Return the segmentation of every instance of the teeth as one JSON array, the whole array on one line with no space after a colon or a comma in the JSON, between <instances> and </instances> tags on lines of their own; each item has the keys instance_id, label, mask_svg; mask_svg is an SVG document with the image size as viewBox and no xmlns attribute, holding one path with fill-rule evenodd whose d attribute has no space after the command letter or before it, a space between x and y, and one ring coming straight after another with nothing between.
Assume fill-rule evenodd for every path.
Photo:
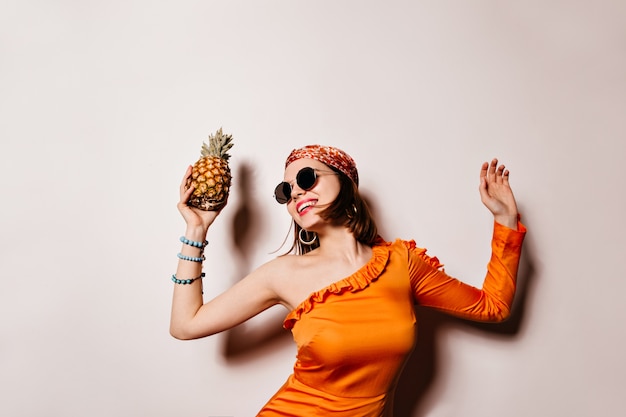
<instances>
[{"instance_id":1,"label":"teeth","mask_svg":"<svg viewBox=\"0 0 626 417\"><path fill-rule=\"evenodd\" d=\"M300 213L307 208L315 204L311 201L312 202L307 202L303 204L303 205L299 207L298 212Z\"/></svg>"}]
</instances>

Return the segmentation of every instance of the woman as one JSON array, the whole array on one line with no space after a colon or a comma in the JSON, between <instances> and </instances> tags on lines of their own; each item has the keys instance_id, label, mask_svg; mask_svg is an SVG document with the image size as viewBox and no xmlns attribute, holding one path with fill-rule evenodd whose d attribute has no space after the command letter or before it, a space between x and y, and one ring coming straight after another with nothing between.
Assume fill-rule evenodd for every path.
<instances>
[{"instance_id":1,"label":"woman","mask_svg":"<svg viewBox=\"0 0 626 417\"><path fill-rule=\"evenodd\" d=\"M377 235L376 227L368 208L358 192L358 173L353 159L343 151L329 146L311 145L292 151L286 162L284 181L276 187L275 196L279 203L284 203L295 224L294 254L281 256L261 266L222 294L204 304L201 289L201 264L207 231L219 213L192 209L186 204L193 190L185 190L186 180L192 171L189 167L181 185L178 207L187 224L187 228L176 275L170 333L178 339L194 339L214 334L233 327L276 304L282 304L289 311L283 326L291 330L298 349L294 372L257 416L389 416L392 412L393 391L400 371L413 346L415 335L414 303L429 306L468 319L484 321L502 321L508 316L515 290L515 282L525 229L519 221L516 203L509 184L509 173L496 159L480 167L480 199L495 217L491 256L482 290L475 288L446 275L437 259L429 256L412 241L386 242Z\"/></svg>"}]
</instances>

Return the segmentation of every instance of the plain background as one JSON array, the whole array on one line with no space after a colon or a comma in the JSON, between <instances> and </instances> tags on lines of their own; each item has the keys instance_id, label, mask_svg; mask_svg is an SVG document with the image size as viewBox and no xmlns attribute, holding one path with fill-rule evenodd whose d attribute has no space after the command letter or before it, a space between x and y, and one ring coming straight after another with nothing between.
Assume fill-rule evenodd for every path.
<instances>
[{"instance_id":1,"label":"plain background","mask_svg":"<svg viewBox=\"0 0 626 417\"><path fill-rule=\"evenodd\" d=\"M272 199L273 186L282 179L284 159L293 148L312 143L332 144L348 151L358 162L363 192L371 202L385 238L411 238L446 264L446 272L480 286L489 254L491 220L477 193L479 164L496 156L507 165L528 232L514 316L506 324L482 326L420 310L420 339L398 389L397 416L615 416L623 412L626 366L624 359L626 270L624 166L626 123L626 3L619 1L177 1L65 1L1 0L0 5L1 264L0 317L0 415L14 417L65 416L253 416L289 375L296 354L288 332L280 330L283 308L272 309L238 329L199 341L179 342L168 335L171 282L184 225L176 209L179 182L187 165L196 161L202 141L219 127L235 136L232 161L234 180L229 204L210 231L204 295L210 298L274 255L288 233L290 218Z\"/></svg>"}]
</instances>

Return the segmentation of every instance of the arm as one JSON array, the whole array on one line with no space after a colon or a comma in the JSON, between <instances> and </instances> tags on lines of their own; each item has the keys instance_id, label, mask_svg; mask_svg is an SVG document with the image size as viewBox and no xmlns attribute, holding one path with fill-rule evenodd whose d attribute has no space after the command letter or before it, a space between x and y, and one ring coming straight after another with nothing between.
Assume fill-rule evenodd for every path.
<instances>
[{"instance_id":1,"label":"arm","mask_svg":"<svg viewBox=\"0 0 626 417\"><path fill-rule=\"evenodd\" d=\"M494 230L492 242L492 255L487 268L487 272L482 289L475 288L445 274L436 258L429 258L423 249L417 249L413 244L409 249L409 261L412 285L418 303L436 308L465 318L482 321L501 321L508 317L515 292L517 272L522 245L526 230L520 222L515 199L509 184L509 172L503 165L497 166L497 159L493 159L490 164L486 162L482 164L480 172L480 184L479 189L481 200L494 216Z\"/></svg>"},{"instance_id":2,"label":"arm","mask_svg":"<svg viewBox=\"0 0 626 417\"><path fill-rule=\"evenodd\" d=\"M202 289L202 280L198 279L187 285L174 284L170 326L170 332L173 337L180 339L194 339L214 334L233 327L277 303L277 298L270 285L271 269L267 267L258 269L216 298L206 303L203 302ZM185 190L185 183L191 172L191 167L189 167L180 186L180 200L177 206L187 225L185 237L191 241L204 242L209 228L219 213L214 211L203 211L186 205L194 188ZM181 280L199 277L202 272L202 263L182 260L178 262L176 277ZM202 249L183 243L181 250L182 255L196 258L202 255Z\"/></svg>"},{"instance_id":3,"label":"arm","mask_svg":"<svg viewBox=\"0 0 626 417\"><path fill-rule=\"evenodd\" d=\"M526 230L520 222L515 230L508 228L494 221L494 230L492 242L492 254L488 266L482 289L476 288L446 274L437 258L427 256L424 249L416 248L413 242L409 242L409 270L411 282L415 297L418 304L434 308L453 315L476 321L496 322L505 320L509 315L515 292L517 272L522 245Z\"/></svg>"}]
</instances>

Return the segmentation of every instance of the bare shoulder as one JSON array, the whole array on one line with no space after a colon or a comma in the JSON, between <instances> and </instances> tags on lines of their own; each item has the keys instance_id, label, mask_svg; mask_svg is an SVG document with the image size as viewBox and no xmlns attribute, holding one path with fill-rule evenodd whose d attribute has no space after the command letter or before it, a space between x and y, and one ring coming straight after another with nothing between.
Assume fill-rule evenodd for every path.
<instances>
[{"instance_id":1,"label":"bare shoulder","mask_svg":"<svg viewBox=\"0 0 626 417\"><path fill-rule=\"evenodd\" d=\"M272 260L260 266L253 274L257 276L264 281L266 286L270 288L279 302L289 309L293 309L306 295L316 288L317 284L314 280L316 263L313 257L300 255L283 255Z\"/></svg>"},{"instance_id":2,"label":"bare shoulder","mask_svg":"<svg viewBox=\"0 0 626 417\"><path fill-rule=\"evenodd\" d=\"M261 276L270 281L279 281L291 274L302 267L302 256L292 255L283 255L269 261L257 268L254 274Z\"/></svg>"}]
</instances>

